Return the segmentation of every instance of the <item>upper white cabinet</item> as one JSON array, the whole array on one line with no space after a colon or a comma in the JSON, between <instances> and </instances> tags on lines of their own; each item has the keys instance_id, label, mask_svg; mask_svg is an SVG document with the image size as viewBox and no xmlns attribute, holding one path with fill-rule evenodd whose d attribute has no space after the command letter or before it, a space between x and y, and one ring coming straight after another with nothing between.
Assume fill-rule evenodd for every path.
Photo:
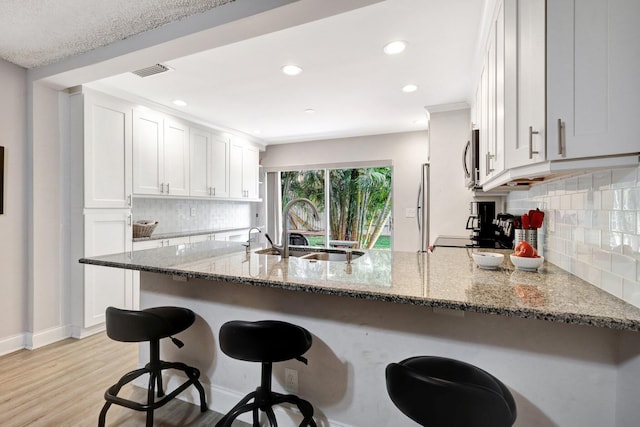
<instances>
[{"instance_id":1,"label":"upper white cabinet","mask_svg":"<svg viewBox=\"0 0 640 427\"><path fill-rule=\"evenodd\" d=\"M240 140L233 140L231 143L229 160L230 181L229 179L230 189L229 193L231 198L239 198L258 199L259 195L259 184L258 180L259 160L259 152L258 148L249 145Z\"/></svg>"},{"instance_id":2,"label":"upper white cabinet","mask_svg":"<svg viewBox=\"0 0 640 427\"><path fill-rule=\"evenodd\" d=\"M480 132L480 149L481 153L480 166L480 180L481 184L502 171L505 164L505 134L506 130L505 111L505 106L507 102L505 91L505 77L506 71L505 50L505 27L504 8L502 2L499 2L493 19L491 23L478 86L476 94L474 113L477 120L475 124Z\"/></svg>"},{"instance_id":3,"label":"upper white cabinet","mask_svg":"<svg viewBox=\"0 0 640 427\"><path fill-rule=\"evenodd\" d=\"M132 137L131 130L133 105L98 93L86 92L72 95L70 102L71 114L71 127L78 149L72 155L84 154L76 166L82 165L84 179L76 184L84 183L83 201L78 204L86 208L127 208L131 207L132 181Z\"/></svg>"},{"instance_id":4,"label":"upper white cabinet","mask_svg":"<svg viewBox=\"0 0 640 427\"><path fill-rule=\"evenodd\" d=\"M515 33L508 36L517 38L515 57L506 56L506 61L516 61L516 91L517 95L516 116L506 120L514 120L517 124L517 138L507 140L507 149L508 167L514 167L546 160L545 85L545 0L504 0L507 8L515 7L515 14L508 14L507 19L516 19ZM514 89L506 87L506 91Z\"/></svg>"},{"instance_id":5,"label":"upper white cabinet","mask_svg":"<svg viewBox=\"0 0 640 427\"><path fill-rule=\"evenodd\" d=\"M547 64L547 158L551 160L570 159L640 152L640 145L636 124L640 114L640 0L555 0L547 3L547 40L546 44Z\"/></svg>"},{"instance_id":6,"label":"upper white cabinet","mask_svg":"<svg viewBox=\"0 0 640 427\"><path fill-rule=\"evenodd\" d=\"M146 195L159 195L182 196L189 195L189 128L183 123L148 109L136 109L133 114L133 190L135 194Z\"/></svg>"},{"instance_id":7,"label":"upper white cabinet","mask_svg":"<svg viewBox=\"0 0 640 427\"><path fill-rule=\"evenodd\" d=\"M220 197L225 198L229 196L229 138L221 134L211 132L197 128L191 128L190 133L190 195L198 197Z\"/></svg>"}]
</instances>

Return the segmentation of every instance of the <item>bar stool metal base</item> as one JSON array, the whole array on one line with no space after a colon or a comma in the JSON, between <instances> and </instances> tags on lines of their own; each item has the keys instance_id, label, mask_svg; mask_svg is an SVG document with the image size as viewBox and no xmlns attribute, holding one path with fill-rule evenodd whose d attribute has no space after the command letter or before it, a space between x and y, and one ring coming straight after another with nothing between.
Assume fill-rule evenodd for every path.
<instances>
[{"instance_id":1,"label":"bar stool metal base","mask_svg":"<svg viewBox=\"0 0 640 427\"><path fill-rule=\"evenodd\" d=\"M291 394L282 394L271 390L271 385L272 363L266 362L262 363L261 384L256 390L248 394L225 415L216 425L216 427L230 427L235 419L242 414L248 412L253 412L253 427L260 427L259 418L259 411L265 412L269 421L270 426L274 427L278 426L272 407L279 404L288 403L296 405L304 418L298 427L317 427L313 417L314 412L313 407L309 402Z\"/></svg>"}]
</instances>

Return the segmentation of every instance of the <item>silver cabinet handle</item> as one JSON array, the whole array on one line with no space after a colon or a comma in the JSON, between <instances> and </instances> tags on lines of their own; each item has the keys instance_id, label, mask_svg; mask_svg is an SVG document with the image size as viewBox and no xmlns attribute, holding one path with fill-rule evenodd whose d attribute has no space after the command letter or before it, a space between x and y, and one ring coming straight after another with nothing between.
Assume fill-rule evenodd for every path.
<instances>
[{"instance_id":1,"label":"silver cabinet handle","mask_svg":"<svg viewBox=\"0 0 640 427\"><path fill-rule=\"evenodd\" d=\"M164 183L161 183L161 187L160 185L161 189L161 193L164 193Z\"/></svg>"},{"instance_id":2,"label":"silver cabinet handle","mask_svg":"<svg viewBox=\"0 0 640 427\"><path fill-rule=\"evenodd\" d=\"M216 188L214 187L212 187L213 193L212 195L215 196L216 194Z\"/></svg>"},{"instance_id":3,"label":"silver cabinet handle","mask_svg":"<svg viewBox=\"0 0 640 427\"><path fill-rule=\"evenodd\" d=\"M493 160L495 156L487 152L486 155L486 175L487 175L495 170L490 166L492 158Z\"/></svg>"},{"instance_id":4,"label":"silver cabinet handle","mask_svg":"<svg viewBox=\"0 0 640 427\"><path fill-rule=\"evenodd\" d=\"M170 183L168 183L166 184L167 190L167 194L171 193L170 192Z\"/></svg>"},{"instance_id":5,"label":"silver cabinet handle","mask_svg":"<svg viewBox=\"0 0 640 427\"><path fill-rule=\"evenodd\" d=\"M558 154L562 156L566 156L566 142L565 123L560 119L559 118L557 122L558 124Z\"/></svg>"},{"instance_id":6,"label":"silver cabinet handle","mask_svg":"<svg viewBox=\"0 0 640 427\"><path fill-rule=\"evenodd\" d=\"M127 223L130 227L132 224L132 217L133 216L129 215L127 217Z\"/></svg>"},{"instance_id":7,"label":"silver cabinet handle","mask_svg":"<svg viewBox=\"0 0 640 427\"><path fill-rule=\"evenodd\" d=\"M533 151L533 135L535 134L539 134L539 131L533 131L533 127L529 125L529 159L533 159L533 154L537 154L540 152L536 151Z\"/></svg>"}]
</instances>

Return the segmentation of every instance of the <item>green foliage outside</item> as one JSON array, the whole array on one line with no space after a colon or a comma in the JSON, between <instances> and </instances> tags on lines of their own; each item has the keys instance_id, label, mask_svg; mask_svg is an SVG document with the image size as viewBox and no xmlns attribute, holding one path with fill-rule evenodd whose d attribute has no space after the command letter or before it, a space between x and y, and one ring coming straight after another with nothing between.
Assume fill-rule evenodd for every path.
<instances>
[{"instance_id":1,"label":"green foliage outside","mask_svg":"<svg viewBox=\"0 0 640 427\"><path fill-rule=\"evenodd\" d=\"M377 167L375 168L340 169L329 170L330 182L330 222L329 226L331 238L335 240L348 240L358 242L358 247L368 249L382 247L390 247L390 239L386 235L386 243L377 243L391 214L391 167ZM322 213L326 208L324 197L324 170L282 172L283 204L295 198L302 197L310 199ZM292 209L289 218L291 228L313 230L316 224L310 223L305 215L299 214L296 209Z\"/></svg>"}]
</instances>

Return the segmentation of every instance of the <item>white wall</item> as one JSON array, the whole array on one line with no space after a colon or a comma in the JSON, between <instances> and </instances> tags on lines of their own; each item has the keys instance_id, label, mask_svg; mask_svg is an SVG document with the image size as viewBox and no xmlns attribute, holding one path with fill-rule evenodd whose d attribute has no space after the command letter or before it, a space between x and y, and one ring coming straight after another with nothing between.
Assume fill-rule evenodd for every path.
<instances>
[{"instance_id":1,"label":"white wall","mask_svg":"<svg viewBox=\"0 0 640 427\"><path fill-rule=\"evenodd\" d=\"M27 306L27 248L26 235L27 213L27 174L26 161L27 139L27 99L26 70L0 59L0 79L3 89L0 101L0 146L5 146L4 199L4 214L0 216L0 270L1 274L0 311L2 320L0 324L0 355L22 347L23 343L22 333L26 330Z\"/></svg>"},{"instance_id":2,"label":"white wall","mask_svg":"<svg viewBox=\"0 0 640 427\"><path fill-rule=\"evenodd\" d=\"M473 197L472 192L466 189L462 163L462 153L465 143L470 137L470 109L459 110L430 114L430 152L431 174L431 224L430 231L432 242L438 235L452 235L465 236L469 234L465 227L469 213L469 205Z\"/></svg>"},{"instance_id":3,"label":"white wall","mask_svg":"<svg viewBox=\"0 0 640 427\"><path fill-rule=\"evenodd\" d=\"M65 183L68 167L68 160L63 158L68 139L64 136L68 129L68 115L61 103L67 96L42 84L34 83L31 88L32 100L28 114L30 130L28 161L30 176L29 200L30 208L30 217L27 238L29 242L29 308L28 331L26 346L29 348L42 346L69 336L68 291L66 283L65 254L68 256L66 245L69 230L65 228L69 215L66 197Z\"/></svg>"},{"instance_id":4,"label":"white wall","mask_svg":"<svg viewBox=\"0 0 640 427\"><path fill-rule=\"evenodd\" d=\"M420 246L416 217L405 217L405 209L410 208L415 209L421 174L421 164L427 161L428 136L425 131L417 132L379 135L268 146L262 158L262 165L266 168L280 168L322 166L333 164L347 164L357 162L379 162L393 165L393 191L394 209L393 249L399 251L417 251Z\"/></svg>"}]
</instances>

